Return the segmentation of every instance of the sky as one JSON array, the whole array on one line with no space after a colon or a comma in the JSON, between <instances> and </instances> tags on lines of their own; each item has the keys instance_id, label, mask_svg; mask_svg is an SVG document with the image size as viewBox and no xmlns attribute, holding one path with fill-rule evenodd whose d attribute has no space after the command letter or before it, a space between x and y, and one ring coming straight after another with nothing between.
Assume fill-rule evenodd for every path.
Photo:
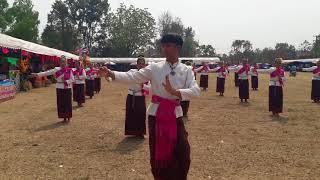
<instances>
[{"instance_id":1,"label":"sky","mask_svg":"<svg viewBox=\"0 0 320 180\"><path fill-rule=\"evenodd\" d=\"M316 35L320 33L320 13L318 12L320 5L320 0L109 0L112 10L116 9L120 3L131 4L140 8L147 8L157 20L163 12L168 11L175 16L180 17L185 26L189 26L193 27L196 33L196 39L202 44L210 44L214 46L218 53L228 53L231 48L232 41L237 39L250 40L255 48L274 47L277 42L286 42L297 47L305 40L312 42ZM39 11L40 15L40 33L44 29L47 19L47 14L51 11L51 6L54 0L32 0L35 6L35 10ZM8 0L10 3L14 0Z\"/></svg>"}]
</instances>

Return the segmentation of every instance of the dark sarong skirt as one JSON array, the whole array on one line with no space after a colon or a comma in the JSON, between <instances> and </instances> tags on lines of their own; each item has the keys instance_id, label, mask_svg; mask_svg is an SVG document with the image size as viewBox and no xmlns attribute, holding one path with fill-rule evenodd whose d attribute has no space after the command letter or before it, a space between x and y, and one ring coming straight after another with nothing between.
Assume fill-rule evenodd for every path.
<instances>
[{"instance_id":1,"label":"dark sarong skirt","mask_svg":"<svg viewBox=\"0 0 320 180\"><path fill-rule=\"evenodd\" d=\"M203 88L208 88L208 84L209 76L207 75L201 75L200 78L200 87Z\"/></svg>"},{"instance_id":2,"label":"dark sarong skirt","mask_svg":"<svg viewBox=\"0 0 320 180\"><path fill-rule=\"evenodd\" d=\"M283 90L282 86L269 86L269 112L278 113L282 113L283 111Z\"/></svg>"},{"instance_id":3,"label":"dark sarong skirt","mask_svg":"<svg viewBox=\"0 0 320 180\"><path fill-rule=\"evenodd\" d=\"M250 81L246 80L239 79L239 98L242 99L249 99L249 82Z\"/></svg>"},{"instance_id":4,"label":"dark sarong skirt","mask_svg":"<svg viewBox=\"0 0 320 180\"><path fill-rule=\"evenodd\" d=\"M234 80L236 88L237 87L239 86L239 77L237 72L235 72L235 79Z\"/></svg>"},{"instance_id":5,"label":"dark sarong skirt","mask_svg":"<svg viewBox=\"0 0 320 180\"><path fill-rule=\"evenodd\" d=\"M145 96L137 96L129 95L127 96L126 105L126 110L125 129L125 135L132 135L136 136L145 135L146 133L146 107Z\"/></svg>"},{"instance_id":6,"label":"dark sarong skirt","mask_svg":"<svg viewBox=\"0 0 320 180\"><path fill-rule=\"evenodd\" d=\"M174 152L174 158L172 162L168 168L157 169L155 165L155 161L156 129L156 117L152 116L149 116L149 139L150 157L150 161L153 175L155 180L187 180L187 177L191 161L190 158L190 146L188 140L188 134L185 128L182 118L178 118L177 121L177 143Z\"/></svg>"},{"instance_id":7,"label":"dark sarong skirt","mask_svg":"<svg viewBox=\"0 0 320 180\"><path fill-rule=\"evenodd\" d=\"M94 88L96 92L100 92L101 88L101 78L95 78L95 83Z\"/></svg>"},{"instance_id":8,"label":"dark sarong skirt","mask_svg":"<svg viewBox=\"0 0 320 180\"><path fill-rule=\"evenodd\" d=\"M86 80L86 95L92 97L94 96L94 89L95 81L93 80Z\"/></svg>"},{"instance_id":9,"label":"dark sarong skirt","mask_svg":"<svg viewBox=\"0 0 320 180\"><path fill-rule=\"evenodd\" d=\"M181 101L180 104L182 108L183 112L183 116L185 117L188 116L188 112L190 103L190 101Z\"/></svg>"},{"instance_id":10,"label":"dark sarong skirt","mask_svg":"<svg viewBox=\"0 0 320 180\"><path fill-rule=\"evenodd\" d=\"M225 89L225 78L221 78L217 77L217 83L216 92L223 93L224 93Z\"/></svg>"},{"instance_id":11,"label":"dark sarong skirt","mask_svg":"<svg viewBox=\"0 0 320 180\"><path fill-rule=\"evenodd\" d=\"M251 76L251 81L252 89L258 89L258 76Z\"/></svg>"},{"instance_id":12,"label":"dark sarong skirt","mask_svg":"<svg viewBox=\"0 0 320 180\"><path fill-rule=\"evenodd\" d=\"M58 117L61 118L72 118L72 90L70 89L58 89L58 88L56 89L57 95L57 103Z\"/></svg>"},{"instance_id":13,"label":"dark sarong skirt","mask_svg":"<svg viewBox=\"0 0 320 180\"><path fill-rule=\"evenodd\" d=\"M195 80L197 79L197 73L194 72Z\"/></svg>"},{"instance_id":14,"label":"dark sarong skirt","mask_svg":"<svg viewBox=\"0 0 320 180\"><path fill-rule=\"evenodd\" d=\"M81 103L85 103L85 85L83 84L74 84L73 91L73 101L76 102Z\"/></svg>"},{"instance_id":15,"label":"dark sarong skirt","mask_svg":"<svg viewBox=\"0 0 320 180\"><path fill-rule=\"evenodd\" d=\"M312 80L312 86L311 99L316 101L320 101L320 80Z\"/></svg>"}]
</instances>

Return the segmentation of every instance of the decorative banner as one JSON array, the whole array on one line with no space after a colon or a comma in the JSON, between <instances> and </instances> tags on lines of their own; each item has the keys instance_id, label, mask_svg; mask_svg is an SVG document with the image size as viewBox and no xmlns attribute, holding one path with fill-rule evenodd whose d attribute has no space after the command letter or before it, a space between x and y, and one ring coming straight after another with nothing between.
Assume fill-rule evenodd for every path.
<instances>
[{"instance_id":1,"label":"decorative banner","mask_svg":"<svg viewBox=\"0 0 320 180\"><path fill-rule=\"evenodd\" d=\"M15 85L5 86L7 85L0 85L0 103L8 100L13 99L16 93L16 89Z\"/></svg>"}]
</instances>

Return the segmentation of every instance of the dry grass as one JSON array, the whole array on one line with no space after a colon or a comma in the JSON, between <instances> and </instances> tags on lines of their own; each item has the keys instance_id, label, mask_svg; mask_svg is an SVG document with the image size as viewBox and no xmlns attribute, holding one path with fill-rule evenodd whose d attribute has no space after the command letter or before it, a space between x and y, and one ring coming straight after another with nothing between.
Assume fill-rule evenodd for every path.
<instances>
[{"instance_id":1,"label":"dry grass","mask_svg":"<svg viewBox=\"0 0 320 180\"><path fill-rule=\"evenodd\" d=\"M281 119L273 119L268 112L267 98L268 92L268 77L265 75L261 77L259 92L251 92L250 104L246 105L239 104L238 91L233 85L233 76L227 80L225 97L218 97L215 92L215 76L210 77L210 90L191 102L190 120L187 124L192 151L192 161L189 179L303 179L320 179L320 120L319 105L311 103L310 96L311 74L300 74L296 79L289 79L285 87L285 112ZM71 124L65 125L58 123L55 105L55 90L53 86L49 88L36 89L30 92L20 94L13 100L0 104L0 121L1 125L0 134L0 179L125 179L152 179L149 163L148 140L142 141L131 139L125 139L123 135L124 123L124 107L126 92L126 85L104 83L102 92L92 100L88 100L84 108L74 110L74 117Z\"/></svg>"}]
</instances>

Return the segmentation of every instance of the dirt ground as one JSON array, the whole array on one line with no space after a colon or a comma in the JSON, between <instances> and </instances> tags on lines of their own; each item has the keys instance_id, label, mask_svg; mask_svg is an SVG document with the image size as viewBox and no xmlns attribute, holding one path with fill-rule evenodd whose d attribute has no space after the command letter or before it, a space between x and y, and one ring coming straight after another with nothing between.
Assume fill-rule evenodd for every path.
<instances>
[{"instance_id":1,"label":"dirt ground","mask_svg":"<svg viewBox=\"0 0 320 180\"><path fill-rule=\"evenodd\" d=\"M237 179L320 179L320 105L310 102L311 74L298 74L298 78L289 78L285 86L285 112L280 119L273 119L268 110L268 75L260 76L260 88L258 92L250 92L251 99L248 105L239 104L238 91L233 84L233 76L227 80L225 97L219 97L215 92L215 74L210 77L210 89L191 102L190 116L187 125L192 153L192 160L189 179ZM61 124L57 118L55 89L53 85L47 88L35 89L27 93L18 94L15 99L0 104L0 179L91 179L148 180L152 179L149 162L148 139L140 140L124 137L124 124L126 85L115 83L104 82L102 92L86 102L85 107L79 109L75 107L72 122L68 125Z\"/></svg>"}]
</instances>

